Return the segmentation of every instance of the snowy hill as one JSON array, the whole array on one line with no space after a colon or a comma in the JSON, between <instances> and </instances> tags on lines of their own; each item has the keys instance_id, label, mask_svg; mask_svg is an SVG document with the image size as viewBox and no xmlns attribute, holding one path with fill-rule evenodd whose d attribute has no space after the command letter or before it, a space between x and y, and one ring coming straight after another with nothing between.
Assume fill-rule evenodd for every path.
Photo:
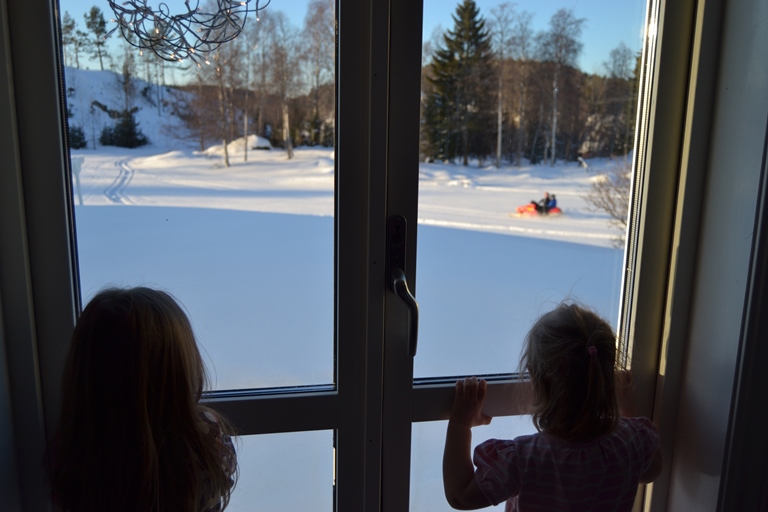
<instances>
[{"instance_id":1,"label":"snowy hill","mask_svg":"<svg viewBox=\"0 0 768 512\"><path fill-rule=\"evenodd\" d=\"M98 108L91 108L94 100L113 110L123 110L126 106L126 99L120 80L122 76L112 71L87 70L65 67L65 81L70 119L70 126L79 126L83 128L88 144L88 149L94 149L94 140L97 148L102 147L98 142L100 132L104 127L113 125L114 121L103 111ZM161 149L187 147L191 146L186 140L187 130L183 121L173 112L173 102L190 94L172 87L163 87L132 77L133 93L128 100L128 108L139 108L135 115L140 130L149 140L149 146Z\"/></svg>"}]
</instances>

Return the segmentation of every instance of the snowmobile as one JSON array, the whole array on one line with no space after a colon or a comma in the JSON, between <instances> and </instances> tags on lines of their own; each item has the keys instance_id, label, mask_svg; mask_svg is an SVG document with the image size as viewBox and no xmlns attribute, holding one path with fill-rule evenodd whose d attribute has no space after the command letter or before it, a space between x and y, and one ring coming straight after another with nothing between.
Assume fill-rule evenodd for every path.
<instances>
[{"instance_id":1,"label":"snowmobile","mask_svg":"<svg viewBox=\"0 0 768 512\"><path fill-rule=\"evenodd\" d=\"M563 211L557 206L552 207L545 213L539 211L537 203L533 202L526 203L528 204L517 207L515 212L509 214L510 216L523 217L552 216L562 215Z\"/></svg>"}]
</instances>

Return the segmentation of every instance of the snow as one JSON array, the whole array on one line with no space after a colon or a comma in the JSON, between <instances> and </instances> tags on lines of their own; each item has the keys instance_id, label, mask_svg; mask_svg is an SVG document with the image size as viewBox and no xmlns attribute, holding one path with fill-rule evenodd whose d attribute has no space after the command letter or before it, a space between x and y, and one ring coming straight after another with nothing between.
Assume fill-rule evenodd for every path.
<instances>
[{"instance_id":1,"label":"snow","mask_svg":"<svg viewBox=\"0 0 768 512\"><path fill-rule=\"evenodd\" d=\"M81 285L84 302L105 285L148 285L173 292L188 311L217 389L331 383L333 366L334 154L329 148L297 148L291 161L282 150L249 150L244 161L242 139L229 144L231 167L224 167L220 147L198 152L172 135L184 131L172 115L161 118L148 105L136 114L151 145L131 150L107 147L71 151L77 173L74 192ZM438 163L421 164L416 295L421 307L419 350L414 369L416 377L507 372L516 370L522 340L533 320L564 298L575 298L591 306L614 324L617 317L623 252L613 247L616 236L604 214L589 211L583 197L598 170L612 163L592 160L589 171L575 163L496 168ZM331 431L244 437L240 442L241 480L229 510L312 510L330 508L333 459ZM439 422L414 426L412 511L450 511L442 496L439 466L445 425ZM78 87L71 99L77 115L115 78L108 73L68 70L67 83ZM517 206L540 198L544 191L555 193L564 216L529 218L510 216ZM475 441L533 431L527 418L497 418L492 425L476 430ZM299 483L302 493L286 492Z\"/></svg>"}]
</instances>

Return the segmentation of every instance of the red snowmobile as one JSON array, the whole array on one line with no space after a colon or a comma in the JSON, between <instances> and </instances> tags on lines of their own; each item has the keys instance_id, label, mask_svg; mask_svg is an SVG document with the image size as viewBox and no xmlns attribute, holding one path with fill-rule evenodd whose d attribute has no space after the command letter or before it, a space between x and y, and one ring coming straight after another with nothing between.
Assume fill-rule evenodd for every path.
<instances>
[{"instance_id":1,"label":"red snowmobile","mask_svg":"<svg viewBox=\"0 0 768 512\"><path fill-rule=\"evenodd\" d=\"M556 206L553 206L543 211L541 206L532 201L530 203L518 206L514 213L510 213L510 216L521 217L534 217L552 215L562 215L564 211Z\"/></svg>"},{"instance_id":2,"label":"red snowmobile","mask_svg":"<svg viewBox=\"0 0 768 512\"><path fill-rule=\"evenodd\" d=\"M510 213L509 216L522 217L537 217L540 215L562 215L564 211L557 207L557 199L553 193L550 197L549 192L544 192L544 197L539 202L533 201L522 206L518 206L516 211L514 213Z\"/></svg>"},{"instance_id":3,"label":"red snowmobile","mask_svg":"<svg viewBox=\"0 0 768 512\"><path fill-rule=\"evenodd\" d=\"M516 211L509 216L526 217L549 216L560 215L564 212L556 205L544 208L534 201L532 201L516 208Z\"/></svg>"}]
</instances>

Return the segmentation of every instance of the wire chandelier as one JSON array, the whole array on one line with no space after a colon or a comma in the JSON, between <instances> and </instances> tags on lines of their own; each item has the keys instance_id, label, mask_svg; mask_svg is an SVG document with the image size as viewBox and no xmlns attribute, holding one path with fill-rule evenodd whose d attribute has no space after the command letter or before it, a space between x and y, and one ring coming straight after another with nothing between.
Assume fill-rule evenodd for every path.
<instances>
[{"instance_id":1,"label":"wire chandelier","mask_svg":"<svg viewBox=\"0 0 768 512\"><path fill-rule=\"evenodd\" d=\"M204 55L217 49L220 45L236 38L243 29L249 12L257 13L268 6L271 0L262 1L260 6L260 0L214 0L210 2L211 8L200 9L199 0L195 0L194 9L190 4L190 0L185 0L187 13L171 14L168 5L162 2L157 10L147 5L147 0L128 0L119 3L113 0L107 0L114 13L117 26L109 32L105 38L118 30L127 42L142 50L150 50L163 60L178 62L191 58L199 67L201 62L209 63Z\"/></svg>"}]
</instances>

